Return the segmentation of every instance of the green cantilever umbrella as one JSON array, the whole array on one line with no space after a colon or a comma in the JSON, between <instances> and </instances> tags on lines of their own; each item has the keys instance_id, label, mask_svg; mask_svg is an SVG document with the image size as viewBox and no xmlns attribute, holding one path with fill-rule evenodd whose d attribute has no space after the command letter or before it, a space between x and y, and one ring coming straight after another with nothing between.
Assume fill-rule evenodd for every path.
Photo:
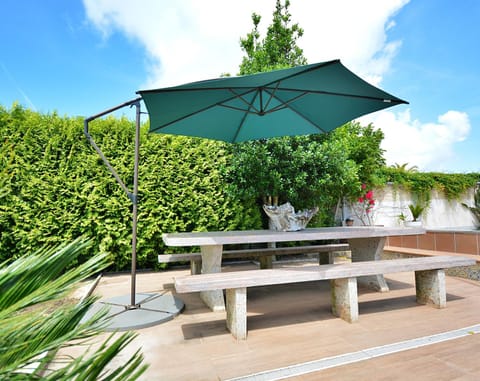
<instances>
[{"instance_id":1,"label":"green cantilever umbrella","mask_svg":"<svg viewBox=\"0 0 480 381\"><path fill-rule=\"evenodd\" d=\"M154 90L138 91L146 105L150 118L150 132L194 136L230 142L236 142L280 136L313 134L327 132L359 116L406 102L383 91L369 84L350 71L337 60L240 77L228 77L191 83L179 86Z\"/></svg>"},{"instance_id":2,"label":"green cantilever umbrella","mask_svg":"<svg viewBox=\"0 0 480 381\"><path fill-rule=\"evenodd\" d=\"M167 304L155 295L137 294L135 290L137 221L140 112L140 102L144 100L150 119L150 132L201 137L229 142L236 142L282 136L324 133L360 116L406 102L366 82L343 66L339 60L238 77L228 77L185 84L175 87L138 91L140 97L86 119L84 131L88 139L127 194L133 205L132 260L132 275L130 299L129 303L120 297L111 303L118 323L114 323L112 328L124 329L148 326L169 318L183 308L179 301L167 298ZM136 106L135 166L133 192L127 188L91 136L88 129L88 122L126 106Z\"/></svg>"}]
</instances>

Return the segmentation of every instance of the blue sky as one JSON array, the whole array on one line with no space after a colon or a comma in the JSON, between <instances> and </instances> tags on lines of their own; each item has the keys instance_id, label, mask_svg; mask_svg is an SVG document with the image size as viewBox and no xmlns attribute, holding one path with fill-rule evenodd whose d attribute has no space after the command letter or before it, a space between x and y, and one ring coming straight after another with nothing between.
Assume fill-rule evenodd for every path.
<instances>
[{"instance_id":1,"label":"blue sky","mask_svg":"<svg viewBox=\"0 0 480 381\"><path fill-rule=\"evenodd\" d=\"M173 85L216 77L225 72L236 74L242 55L238 42L252 27L250 16L253 11L262 15L261 30L270 24L276 0L180 0L175 2L163 0L41 0L3 0L0 30L0 104L9 109L14 101L40 112L57 112L61 115L76 116L90 116L136 97L136 90ZM463 172L480 171L479 145L480 141L480 78L478 42L480 38L480 1L474 0L339 0L335 1L291 0L290 11L294 20L306 31L298 43L310 63L339 58L345 65L365 79L410 103L364 117L362 123L372 122L386 134L383 144L388 164L405 163L429 171Z\"/></svg>"}]
</instances>

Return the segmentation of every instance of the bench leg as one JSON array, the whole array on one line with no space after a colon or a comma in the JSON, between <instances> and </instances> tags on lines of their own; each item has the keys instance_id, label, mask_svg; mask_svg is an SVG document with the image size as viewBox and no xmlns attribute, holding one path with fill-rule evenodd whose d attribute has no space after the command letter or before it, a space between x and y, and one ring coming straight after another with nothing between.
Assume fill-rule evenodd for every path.
<instances>
[{"instance_id":1,"label":"bench leg","mask_svg":"<svg viewBox=\"0 0 480 381\"><path fill-rule=\"evenodd\" d=\"M416 271L415 274L416 294L417 302L420 304L430 304L437 308L445 308L446 306L445 270L428 270L426 271Z\"/></svg>"},{"instance_id":2,"label":"bench leg","mask_svg":"<svg viewBox=\"0 0 480 381\"><path fill-rule=\"evenodd\" d=\"M348 322L351 323L358 321L358 303L357 282L357 278L344 278L342 279L336 279L331 281L331 294L332 312L335 316L339 317Z\"/></svg>"},{"instance_id":3,"label":"bench leg","mask_svg":"<svg viewBox=\"0 0 480 381\"><path fill-rule=\"evenodd\" d=\"M192 260L190 261L191 275L194 275L201 274L202 262L201 260Z\"/></svg>"},{"instance_id":4,"label":"bench leg","mask_svg":"<svg viewBox=\"0 0 480 381\"><path fill-rule=\"evenodd\" d=\"M236 289L226 289L226 306L227 320L226 322L227 328L237 340L245 340L247 337L247 305L246 307L247 299L247 288L238 288Z\"/></svg>"},{"instance_id":5,"label":"bench leg","mask_svg":"<svg viewBox=\"0 0 480 381\"><path fill-rule=\"evenodd\" d=\"M329 264L333 264L334 263L335 253L333 252L321 252L323 253L318 253L319 263L319 265Z\"/></svg>"},{"instance_id":6,"label":"bench leg","mask_svg":"<svg viewBox=\"0 0 480 381\"><path fill-rule=\"evenodd\" d=\"M261 269L272 269L273 267L273 256L263 256L259 258L260 268Z\"/></svg>"}]
</instances>

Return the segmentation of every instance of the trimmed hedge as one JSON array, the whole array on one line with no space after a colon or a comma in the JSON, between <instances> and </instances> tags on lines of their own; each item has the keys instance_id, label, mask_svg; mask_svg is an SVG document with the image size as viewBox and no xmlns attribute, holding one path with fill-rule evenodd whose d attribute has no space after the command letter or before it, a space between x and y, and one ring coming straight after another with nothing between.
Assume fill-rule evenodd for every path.
<instances>
[{"instance_id":1,"label":"trimmed hedge","mask_svg":"<svg viewBox=\"0 0 480 381\"><path fill-rule=\"evenodd\" d=\"M85 138L82 118L61 117L56 114L41 114L14 105L10 110L0 107L0 139L4 148L1 152L0 183L5 191L0 199L0 261L35 251L46 245L51 246L70 241L79 236L91 238L96 244L80 261L84 261L96 251L108 252L117 270L129 269L131 254L131 203ZM227 195L218 169L225 164L228 154L224 143L200 139L146 133L146 126L142 126L139 193L138 254L138 268L157 268L157 253L173 250L164 247L161 237L162 232L240 229L254 229L261 227L261 216L257 206L238 202ZM95 140L129 188L133 188L133 163L134 123L127 119L108 118L91 123L90 130Z\"/></svg>"}]
</instances>

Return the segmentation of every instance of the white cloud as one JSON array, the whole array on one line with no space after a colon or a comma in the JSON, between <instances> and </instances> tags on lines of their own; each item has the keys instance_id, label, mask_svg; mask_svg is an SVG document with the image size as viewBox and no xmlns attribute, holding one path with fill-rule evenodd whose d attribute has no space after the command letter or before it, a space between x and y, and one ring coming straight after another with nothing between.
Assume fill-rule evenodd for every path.
<instances>
[{"instance_id":1,"label":"white cloud","mask_svg":"<svg viewBox=\"0 0 480 381\"><path fill-rule=\"evenodd\" d=\"M436 123L423 123L416 119L412 120L409 109L404 112L395 114L389 111L384 111L364 117L360 120L362 124L372 122L375 127L381 128L385 135L381 148L386 150L385 155L388 165L408 163L410 167L416 165L420 170L443 171L450 169L450 163L455 159L454 144L466 139L471 129L469 118L466 113L457 111L449 111L439 116Z\"/></svg>"},{"instance_id":2,"label":"white cloud","mask_svg":"<svg viewBox=\"0 0 480 381\"><path fill-rule=\"evenodd\" d=\"M127 0L84 0L87 17L102 33L105 39L112 33L119 32L143 46L147 52L149 77L143 85L149 87L173 85L186 82L217 77L224 72L236 74L243 54L239 45L239 39L247 34L252 28L251 13L255 12L262 16L260 27L263 32L271 22L275 1L244 0L240 1L214 0L184 0L176 2L161 0L145 0L138 2ZM293 22L297 22L306 32L298 42L310 63L339 58L353 71L375 84L379 84L400 46L400 41L388 41L386 30L395 26L392 18L409 0L338 0L334 2L302 1L292 1L290 8Z\"/></svg>"}]
</instances>

